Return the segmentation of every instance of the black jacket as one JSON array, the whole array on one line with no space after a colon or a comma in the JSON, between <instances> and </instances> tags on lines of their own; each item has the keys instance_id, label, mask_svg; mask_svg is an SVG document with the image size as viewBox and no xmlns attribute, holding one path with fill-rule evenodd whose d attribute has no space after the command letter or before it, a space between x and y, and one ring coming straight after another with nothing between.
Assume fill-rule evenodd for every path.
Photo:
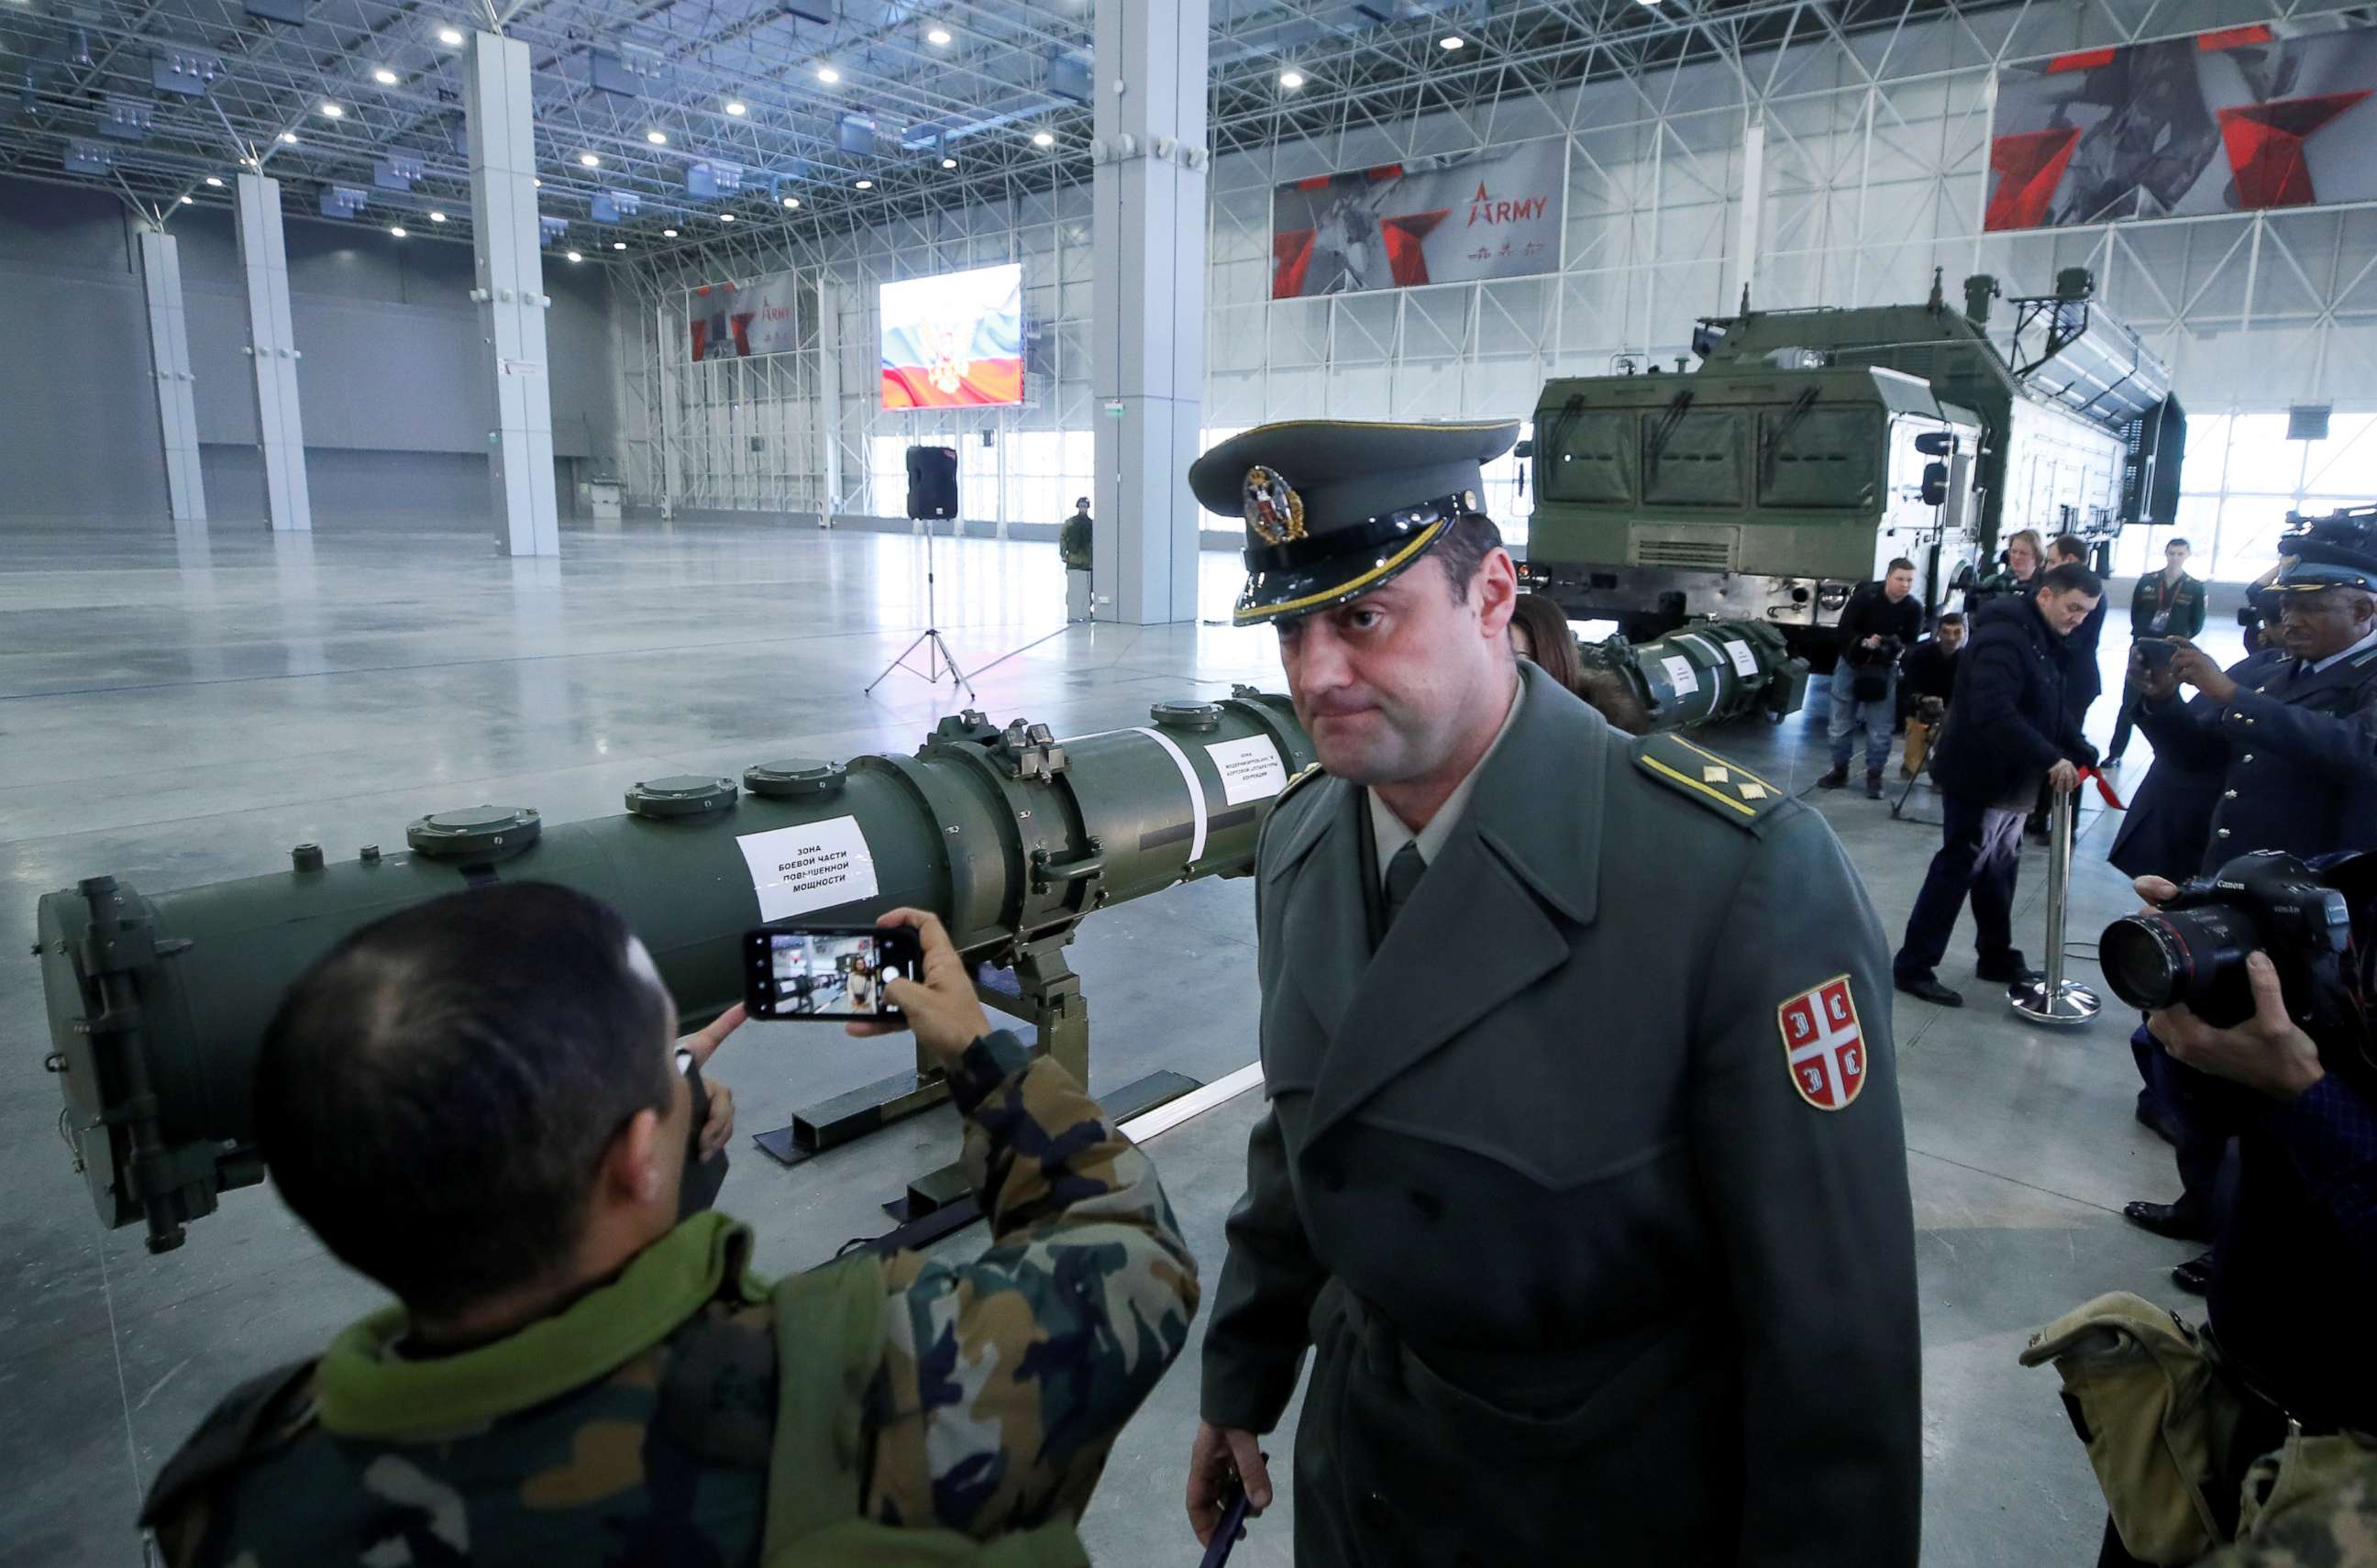
<instances>
[{"instance_id":1,"label":"black jacket","mask_svg":"<svg viewBox=\"0 0 2377 1568\"><path fill-rule=\"evenodd\" d=\"M2081 715L2102 691L2103 680L2098 660L2102 633L2108 616L2109 594L2100 596L2094 610L2065 640L2070 652L2065 684L2064 700L2075 716Z\"/></svg>"},{"instance_id":2,"label":"black jacket","mask_svg":"<svg viewBox=\"0 0 2377 1568\"><path fill-rule=\"evenodd\" d=\"M1906 651L1904 661L1905 690L1912 697L1937 697L1944 701L1952 696L1954 680L1963 658L1963 648L1950 653L1934 636Z\"/></svg>"},{"instance_id":3,"label":"black jacket","mask_svg":"<svg viewBox=\"0 0 2377 1568\"><path fill-rule=\"evenodd\" d=\"M1987 602L1971 617L1971 640L1960 656L1949 722L1931 758L1934 775L1943 792L1979 798L1991 806L2029 808L2046 775L2059 760L2091 763L2096 756L2065 703L2064 680L2071 648L2046 623L2031 598L2024 594Z\"/></svg>"},{"instance_id":4,"label":"black jacket","mask_svg":"<svg viewBox=\"0 0 2377 1568\"><path fill-rule=\"evenodd\" d=\"M2250 850L2278 849L2302 856L2377 846L2377 649L2351 656L2313 676L2282 649L2266 648L2228 669L2240 690L2225 708L2200 693L2189 702L2140 700L2136 720L2157 751L2156 772L2173 765L2224 778L2200 864L2208 871Z\"/></svg>"},{"instance_id":5,"label":"black jacket","mask_svg":"<svg viewBox=\"0 0 2377 1568\"><path fill-rule=\"evenodd\" d=\"M1913 646L1921 635L1922 614L1920 604L1912 593L1893 604L1881 581L1861 584L1844 608L1837 626L1843 660L1853 666L1886 665L1893 663L1905 648ZM1901 648L1872 650L1862 647L1864 638L1875 635L1900 640Z\"/></svg>"}]
</instances>

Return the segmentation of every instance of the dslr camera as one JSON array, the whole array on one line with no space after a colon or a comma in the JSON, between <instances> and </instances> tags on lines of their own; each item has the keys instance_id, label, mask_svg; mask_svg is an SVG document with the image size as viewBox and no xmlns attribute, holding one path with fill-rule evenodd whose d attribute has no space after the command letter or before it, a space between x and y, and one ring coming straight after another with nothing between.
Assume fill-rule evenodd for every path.
<instances>
[{"instance_id":1,"label":"dslr camera","mask_svg":"<svg viewBox=\"0 0 2377 1568\"><path fill-rule=\"evenodd\" d=\"M2182 1004L2214 1027L2235 1027L2253 1017L2254 1004L2245 960L2254 950L2265 952L2275 965L2290 1016L2309 1030L2329 1016L2343 995L2342 958L2351 935L2347 900L2301 860L2279 851L2258 851L2237 857L2210 876L2192 878L2160 907L2113 921L2098 939L2101 965L2111 988L2127 1004L2147 1011Z\"/></svg>"}]
</instances>

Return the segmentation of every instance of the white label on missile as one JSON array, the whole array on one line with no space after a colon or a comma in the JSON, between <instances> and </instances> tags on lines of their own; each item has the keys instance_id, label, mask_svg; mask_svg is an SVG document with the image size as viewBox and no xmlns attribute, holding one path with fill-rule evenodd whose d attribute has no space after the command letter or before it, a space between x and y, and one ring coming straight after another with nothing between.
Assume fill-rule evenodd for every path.
<instances>
[{"instance_id":1,"label":"white label on missile","mask_svg":"<svg viewBox=\"0 0 2377 1568\"><path fill-rule=\"evenodd\" d=\"M1204 791L1188 757L1171 738L1154 728L1141 726L1131 731L1151 739L1170 758L1183 781L1191 815L1190 842L1186 863L1191 865L1202 857L1207 841L1209 818Z\"/></svg>"},{"instance_id":2,"label":"white label on missile","mask_svg":"<svg viewBox=\"0 0 2377 1568\"><path fill-rule=\"evenodd\" d=\"M1224 785L1225 803L1233 805L1267 798L1277 794L1286 784L1286 771L1273 741L1265 735L1210 744L1205 748Z\"/></svg>"},{"instance_id":3,"label":"white label on missile","mask_svg":"<svg viewBox=\"0 0 2377 1568\"><path fill-rule=\"evenodd\" d=\"M1662 658L1662 664L1668 676L1671 686L1678 696L1696 694L1698 688L1696 670L1690 660L1680 655L1666 655Z\"/></svg>"},{"instance_id":4,"label":"white label on missile","mask_svg":"<svg viewBox=\"0 0 2377 1568\"><path fill-rule=\"evenodd\" d=\"M1754 677L1758 673L1758 664L1754 654L1747 643L1739 640L1726 640L1724 645L1737 671L1744 677Z\"/></svg>"},{"instance_id":5,"label":"white label on missile","mask_svg":"<svg viewBox=\"0 0 2377 1568\"><path fill-rule=\"evenodd\" d=\"M842 817L739 836L736 841L748 867L762 921L772 921L874 897L878 890L873 856L855 816Z\"/></svg>"}]
</instances>

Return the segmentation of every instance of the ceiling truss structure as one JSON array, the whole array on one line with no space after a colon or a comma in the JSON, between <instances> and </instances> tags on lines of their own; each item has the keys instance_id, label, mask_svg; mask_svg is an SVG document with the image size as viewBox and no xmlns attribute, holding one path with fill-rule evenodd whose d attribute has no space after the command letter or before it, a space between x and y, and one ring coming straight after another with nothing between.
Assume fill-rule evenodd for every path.
<instances>
[{"instance_id":1,"label":"ceiling truss structure","mask_svg":"<svg viewBox=\"0 0 2377 1568\"><path fill-rule=\"evenodd\" d=\"M543 210L571 222L567 245L615 260L748 255L762 233L795 255L837 233L968 204L1006 202L1088 178L1091 0L510 0L499 25L534 51ZM307 210L332 184L370 192L360 221L400 224L422 235L465 238L469 209L458 40L496 21L488 0L308 0L302 26L259 19L245 8L293 0L0 0L0 56L17 97L0 128L0 174L104 185L161 220L182 202L223 202L244 160L286 181L292 210ZM1217 155L1409 122L1436 111L1475 116L1505 95L1691 59L1734 57L1822 30L1845 37L1952 7L1952 0L1215 0L1211 132ZM157 61L175 53L214 67L200 94L159 90ZM714 197L690 195L687 174L698 162L739 169L741 188ZM643 90L624 96L591 85L596 53L632 63ZM419 160L423 175L409 192L376 187L376 164L393 156ZM615 191L635 197L639 210L616 225L593 220L593 199ZM111 167L70 168L75 144L102 148ZM139 121L126 137L116 114L128 103Z\"/></svg>"}]
</instances>

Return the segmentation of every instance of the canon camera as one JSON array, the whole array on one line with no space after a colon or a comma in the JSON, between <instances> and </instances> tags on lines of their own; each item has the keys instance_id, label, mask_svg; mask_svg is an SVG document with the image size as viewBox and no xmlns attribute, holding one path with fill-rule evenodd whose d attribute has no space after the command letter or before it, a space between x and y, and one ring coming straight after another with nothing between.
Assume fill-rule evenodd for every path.
<instances>
[{"instance_id":1,"label":"canon camera","mask_svg":"<svg viewBox=\"0 0 2377 1568\"><path fill-rule=\"evenodd\" d=\"M2100 964L2113 991L2129 1005L2149 1011L2182 1004L2215 1027L2233 1027L2252 1018L2255 1009L2245 960L2254 951L2265 952L2276 968L2291 1016L2308 1026L2342 987L2341 959L2351 933L2347 901L2299 858L2276 851L2259 851L2235 858L2214 874L2183 882L2175 896L2155 909L2123 917L2106 928L2099 940Z\"/></svg>"}]
</instances>

